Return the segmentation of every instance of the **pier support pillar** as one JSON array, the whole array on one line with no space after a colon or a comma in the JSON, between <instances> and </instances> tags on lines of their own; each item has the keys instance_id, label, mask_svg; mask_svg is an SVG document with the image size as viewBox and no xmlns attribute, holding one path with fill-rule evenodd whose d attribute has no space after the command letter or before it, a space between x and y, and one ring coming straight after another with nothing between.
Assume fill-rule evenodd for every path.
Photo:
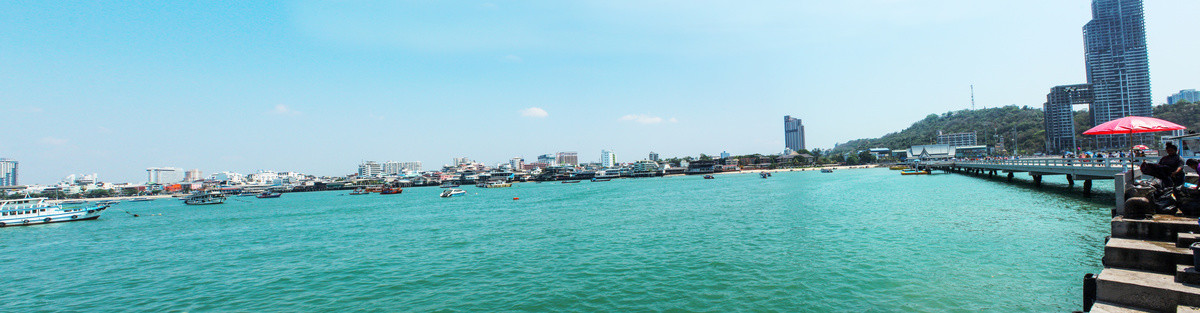
<instances>
[{"instance_id":1,"label":"pier support pillar","mask_svg":"<svg viewBox=\"0 0 1200 313\"><path fill-rule=\"evenodd\" d=\"M1042 175L1032 175L1033 179L1034 182L1036 186L1041 186L1042 184Z\"/></svg>"},{"instance_id":2,"label":"pier support pillar","mask_svg":"<svg viewBox=\"0 0 1200 313\"><path fill-rule=\"evenodd\" d=\"M1074 183L1074 179L1073 175L1068 175L1070 174L1066 175L1066 178L1068 182L1068 187L1073 187L1075 182Z\"/></svg>"},{"instance_id":3,"label":"pier support pillar","mask_svg":"<svg viewBox=\"0 0 1200 313\"><path fill-rule=\"evenodd\" d=\"M1011 172L1009 172L1007 176L1008 181L1011 182L1014 178L1014 174Z\"/></svg>"},{"instance_id":4,"label":"pier support pillar","mask_svg":"<svg viewBox=\"0 0 1200 313\"><path fill-rule=\"evenodd\" d=\"M1084 192L1088 194L1092 193L1091 192L1092 186L1092 180L1084 180L1084 186L1083 184Z\"/></svg>"}]
</instances>

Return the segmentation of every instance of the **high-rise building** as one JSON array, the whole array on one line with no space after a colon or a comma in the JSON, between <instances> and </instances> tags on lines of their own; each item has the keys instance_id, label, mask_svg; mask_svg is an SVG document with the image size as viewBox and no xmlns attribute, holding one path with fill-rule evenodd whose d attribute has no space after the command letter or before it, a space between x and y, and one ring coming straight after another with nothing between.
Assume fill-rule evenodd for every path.
<instances>
[{"instance_id":1,"label":"high-rise building","mask_svg":"<svg viewBox=\"0 0 1200 313\"><path fill-rule=\"evenodd\" d=\"M519 157L514 157L510 159L509 164L514 171L519 170L523 170L524 168L524 159Z\"/></svg>"},{"instance_id":2,"label":"high-rise building","mask_svg":"<svg viewBox=\"0 0 1200 313\"><path fill-rule=\"evenodd\" d=\"M1078 131L1075 127L1073 105L1093 103L1093 94L1090 84L1077 84L1075 85L1065 85L1053 87L1047 95L1047 100L1044 104L1044 124L1046 136L1046 150L1051 154L1060 154L1064 152L1076 150L1076 135Z\"/></svg>"},{"instance_id":3,"label":"high-rise building","mask_svg":"<svg viewBox=\"0 0 1200 313\"><path fill-rule=\"evenodd\" d=\"M358 177L375 177L380 175L383 173L383 169L382 165L373 161L366 161L359 165L358 170Z\"/></svg>"},{"instance_id":4,"label":"high-rise building","mask_svg":"<svg viewBox=\"0 0 1200 313\"><path fill-rule=\"evenodd\" d=\"M941 134L937 135L937 143L940 144L952 146L972 146L977 144L977 136L976 132L965 132L963 133Z\"/></svg>"},{"instance_id":5,"label":"high-rise building","mask_svg":"<svg viewBox=\"0 0 1200 313\"><path fill-rule=\"evenodd\" d=\"M191 169L193 170L189 170L185 173L184 180L184 181L188 182L192 182L196 181L203 180L202 172L198 169Z\"/></svg>"},{"instance_id":6,"label":"high-rise building","mask_svg":"<svg viewBox=\"0 0 1200 313\"><path fill-rule=\"evenodd\" d=\"M785 147L793 151L797 151L805 149L804 136L804 127L801 120L788 116L784 116L785 140Z\"/></svg>"},{"instance_id":7,"label":"high-rise building","mask_svg":"<svg viewBox=\"0 0 1200 313\"><path fill-rule=\"evenodd\" d=\"M148 168L146 169L148 176L147 182L153 184L175 184L184 180L182 168L164 167L159 168Z\"/></svg>"},{"instance_id":8,"label":"high-rise building","mask_svg":"<svg viewBox=\"0 0 1200 313\"><path fill-rule=\"evenodd\" d=\"M460 157L458 158L454 158L453 161L454 166L468 165L472 163L473 163L469 158L465 157Z\"/></svg>"},{"instance_id":9,"label":"high-rise building","mask_svg":"<svg viewBox=\"0 0 1200 313\"><path fill-rule=\"evenodd\" d=\"M649 160L657 162L658 160L659 162L659 154L655 152L650 152L649 156Z\"/></svg>"},{"instance_id":10,"label":"high-rise building","mask_svg":"<svg viewBox=\"0 0 1200 313\"><path fill-rule=\"evenodd\" d=\"M551 154L546 154L538 156L538 160L537 163L545 164L547 166L554 166L558 163L557 162L555 155Z\"/></svg>"},{"instance_id":11,"label":"high-rise building","mask_svg":"<svg viewBox=\"0 0 1200 313\"><path fill-rule=\"evenodd\" d=\"M5 158L0 158L0 186L18 186L18 161Z\"/></svg>"},{"instance_id":12,"label":"high-rise building","mask_svg":"<svg viewBox=\"0 0 1200 313\"><path fill-rule=\"evenodd\" d=\"M1146 37L1144 23L1143 0L1092 0L1092 19L1083 28L1087 76L1094 98L1090 106L1093 126L1127 116L1152 116L1152 105ZM1097 148L1112 148L1125 146L1127 138L1123 135L1105 135L1096 137Z\"/></svg>"},{"instance_id":13,"label":"high-rise building","mask_svg":"<svg viewBox=\"0 0 1200 313\"><path fill-rule=\"evenodd\" d=\"M616 158L615 153L609 150L602 150L601 153L600 162L601 166L607 168L612 167L616 165Z\"/></svg>"},{"instance_id":14,"label":"high-rise building","mask_svg":"<svg viewBox=\"0 0 1200 313\"><path fill-rule=\"evenodd\" d=\"M726 151L724 151L720 153L720 158L722 159L726 159L730 157L730 154Z\"/></svg>"},{"instance_id":15,"label":"high-rise building","mask_svg":"<svg viewBox=\"0 0 1200 313\"><path fill-rule=\"evenodd\" d=\"M1183 101L1194 103L1200 103L1200 92L1194 89L1188 89L1186 90L1182 90L1175 94L1168 97L1167 104L1174 104Z\"/></svg>"},{"instance_id":16,"label":"high-rise building","mask_svg":"<svg viewBox=\"0 0 1200 313\"><path fill-rule=\"evenodd\" d=\"M577 152L559 152L557 155L557 160L556 160L559 165L572 165L570 166L578 165L578 157Z\"/></svg>"}]
</instances>

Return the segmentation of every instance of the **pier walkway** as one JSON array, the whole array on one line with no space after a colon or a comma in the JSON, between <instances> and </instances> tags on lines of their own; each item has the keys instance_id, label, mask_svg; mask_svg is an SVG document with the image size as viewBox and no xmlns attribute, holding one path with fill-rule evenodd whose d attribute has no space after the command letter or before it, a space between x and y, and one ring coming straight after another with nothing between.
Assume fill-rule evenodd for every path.
<instances>
[{"instance_id":1,"label":"pier walkway","mask_svg":"<svg viewBox=\"0 0 1200 313\"><path fill-rule=\"evenodd\" d=\"M1136 166L1144 161L1153 163L1158 161L1158 157L1143 157L1137 158L1041 158L1006 160L954 160L921 162L919 167L950 172L984 174L995 177L1001 173L1006 173L1009 180L1014 179L1014 173L1027 173L1032 177L1035 184L1040 185L1043 176L1052 175L1065 175L1069 186L1074 186L1076 180L1084 180L1083 188L1085 192L1091 192L1092 180L1121 179L1114 181L1115 203L1118 208L1123 208L1125 191L1134 177L1140 176L1140 171ZM1131 168L1131 162L1134 171L1133 175L1126 174Z\"/></svg>"}]
</instances>

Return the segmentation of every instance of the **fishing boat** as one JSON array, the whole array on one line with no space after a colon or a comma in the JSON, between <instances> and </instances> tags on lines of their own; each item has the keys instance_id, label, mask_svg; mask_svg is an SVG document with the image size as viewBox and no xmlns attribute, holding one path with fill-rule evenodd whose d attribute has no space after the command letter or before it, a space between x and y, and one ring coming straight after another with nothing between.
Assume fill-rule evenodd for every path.
<instances>
[{"instance_id":1,"label":"fishing boat","mask_svg":"<svg viewBox=\"0 0 1200 313\"><path fill-rule=\"evenodd\" d=\"M445 198L464 195L466 192L460 189L456 189L452 188L453 189L448 189L443 191L440 195L440 197Z\"/></svg>"},{"instance_id":2,"label":"fishing boat","mask_svg":"<svg viewBox=\"0 0 1200 313\"><path fill-rule=\"evenodd\" d=\"M154 198L144 197L137 197L139 198L135 198L129 199L129 201L134 202L143 202L152 201L156 200Z\"/></svg>"},{"instance_id":3,"label":"fishing boat","mask_svg":"<svg viewBox=\"0 0 1200 313\"><path fill-rule=\"evenodd\" d=\"M277 198L281 197L282 193L281 192L265 191L256 196L256 197L261 199L266 198Z\"/></svg>"},{"instance_id":4,"label":"fishing boat","mask_svg":"<svg viewBox=\"0 0 1200 313\"><path fill-rule=\"evenodd\" d=\"M760 172L760 174L761 178L765 179L771 177L771 174L768 172L762 171L764 172Z\"/></svg>"},{"instance_id":5,"label":"fishing boat","mask_svg":"<svg viewBox=\"0 0 1200 313\"><path fill-rule=\"evenodd\" d=\"M101 213L109 207L105 205L100 205L89 207L64 207L60 204L53 204L45 198L28 198L13 200L0 200L0 227L51 223L76 221L96 219L100 217Z\"/></svg>"},{"instance_id":6,"label":"fishing boat","mask_svg":"<svg viewBox=\"0 0 1200 313\"><path fill-rule=\"evenodd\" d=\"M184 200L184 203L188 205L203 205L220 204L224 203L226 199L225 195L218 192L199 192L194 194L193 194Z\"/></svg>"},{"instance_id":7,"label":"fishing boat","mask_svg":"<svg viewBox=\"0 0 1200 313\"><path fill-rule=\"evenodd\" d=\"M823 168L819 171L822 173L833 173L834 171L834 169L832 168Z\"/></svg>"},{"instance_id":8,"label":"fishing boat","mask_svg":"<svg viewBox=\"0 0 1200 313\"><path fill-rule=\"evenodd\" d=\"M610 178L592 178L591 181L594 182L607 182L613 180Z\"/></svg>"},{"instance_id":9,"label":"fishing boat","mask_svg":"<svg viewBox=\"0 0 1200 313\"><path fill-rule=\"evenodd\" d=\"M566 181L561 182L564 184L573 183L578 183L582 181L580 180L570 180Z\"/></svg>"},{"instance_id":10,"label":"fishing boat","mask_svg":"<svg viewBox=\"0 0 1200 313\"><path fill-rule=\"evenodd\" d=\"M906 170L902 170L901 175L927 175L931 174L929 170L921 170L910 169Z\"/></svg>"},{"instance_id":11,"label":"fishing boat","mask_svg":"<svg viewBox=\"0 0 1200 313\"><path fill-rule=\"evenodd\" d=\"M702 178L707 179L714 179L716 178L712 175L706 175Z\"/></svg>"},{"instance_id":12,"label":"fishing boat","mask_svg":"<svg viewBox=\"0 0 1200 313\"><path fill-rule=\"evenodd\" d=\"M364 187L358 187L353 191L348 194L352 195L364 195L369 194Z\"/></svg>"},{"instance_id":13,"label":"fishing boat","mask_svg":"<svg viewBox=\"0 0 1200 313\"><path fill-rule=\"evenodd\" d=\"M403 189L398 187L396 188L388 187L381 189L380 194L383 195L398 194L402 193Z\"/></svg>"}]
</instances>

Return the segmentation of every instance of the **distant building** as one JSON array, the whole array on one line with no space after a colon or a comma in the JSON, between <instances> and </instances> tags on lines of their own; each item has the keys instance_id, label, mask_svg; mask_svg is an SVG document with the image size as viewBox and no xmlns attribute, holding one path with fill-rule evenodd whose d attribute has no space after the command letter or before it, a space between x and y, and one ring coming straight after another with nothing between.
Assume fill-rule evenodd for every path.
<instances>
[{"instance_id":1,"label":"distant building","mask_svg":"<svg viewBox=\"0 0 1200 313\"><path fill-rule=\"evenodd\" d=\"M458 158L454 158L453 161L454 166L468 165L469 164L474 163L466 157L460 157Z\"/></svg>"},{"instance_id":2,"label":"distant building","mask_svg":"<svg viewBox=\"0 0 1200 313\"><path fill-rule=\"evenodd\" d=\"M422 166L420 161L406 162L400 162L388 161L380 164L380 173L383 175L402 175L407 172L417 172L421 171Z\"/></svg>"},{"instance_id":3,"label":"distant building","mask_svg":"<svg viewBox=\"0 0 1200 313\"><path fill-rule=\"evenodd\" d=\"M538 156L538 158L537 163L541 163L546 165L547 166L556 166L557 162L556 157L552 154L546 154Z\"/></svg>"},{"instance_id":4,"label":"distant building","mask_svg":"<svg viewBox=\"0 0 1200 313\"><path fill-rule=\"evenodd\" d=\"M600 166L606 168L612 167L616 165L616 158L615 153L609 150L602 150L600 160Z\"/></svg>"},{"instance_id":5,"label":"distant building","mask_svg":"<svg viewBox=\"0 0 1200 313\"><path fill-rule=\"evenodd\" d=\"M1089 108L1093 126L1127 116L1152 116L1152 102L1143 7L1143 0L1092 0L1092 18L1083 28L1087 80L1095 97ZM1102 135L1094 137L1100 148L1127 147L1127 135Z\"/></svg>"},{"instance_id":6,"label":"distant building","mask_svg":"<svg viewBox=\"0 0 1200 313\"><path fill-rule=\"evenodd\" d=\"M18 179L18 161L5 158L0 158L0 186L16 186L19 184Z\"/></svg>"},{"instance_id":7,"label":"distant building","mask_svg":"<svg viewBox=\"0 0 1200 313\"><path fill-rule=\"evenodd\" d=\"M1200 92L1194 89L1188 89L1186 90L1182 90L1175 94L1168 97L1167 104L1174 104L1183 101L1194 103L1200 103Z\"/></svg>"},{"instance_id":8,"label":"distant building","mask_svg":"<svg viewBox=\"0 0 1200 313\"><path fill-rule=\"evenodd\" d=\"M559 152L556 159L556 163L561 166L568 165L574 166L579 164L578 161L578 157L577 152Z\"/></svg>"},{"instance_id":9,"label":"distant building","mask_svg":"<svg viewBox=\"0 0 1200 313\"><path fill-rule=\"evenodd\" d=\"M955 155L955 148L956 147L944 144L939 144L935 145L925 145L913 146L908 150L907 155L911 158L918 158L922 160L932 160L953 158Z\"/></svg>"},{"instance_id":10,"label":"distant building","mask_svg":"<svg viewBox=\"0 0 1200 313\"><path fill-rule=\"evenodd\" d=\"M358 177L377 177L383 173L383 168L382 164L377 163L373 161L366 161L359 165L358 170ZM250 180L254 180L253 178Z\"/></svg>"},{"instance_id":11,"label":"distant building","mask_svg":"<svg viewBox=\"0 0 1200 313\"><path fill-rule=\"evenodd\" d=\"M220 173L215 173L210 176L211 180L219 182L224 182L230 184L240 184L245 182L245 176L241 174L237 173L227 172L218 172Z\"/></svg>"},{"instance_id":12,"label":"distant building","mask_svg":"<svg viewBox=\"0 0 1200 313\"><path fill-rule=\"evenodd\" d=\"M722 159L726 159L730 157L730 154L728 152L724 151L720 153L720 158Z\"/></svg>"},{"instance_id":13,"label":"distant building","mask_svg":"<svg viewBox=\"0 0 1200 313\"><path fill-rule=\"evenodd\" d=\"M643 160L637 162L633 164L633 171L641 173L650 172L654 172L659 171L660 167L656 161L652 160Z\"/></svg>"},{"instance_id":14,"label":"distant building","mask_svg":"<svg viewBox=\"0 0 1200 313\"><path fill-rule=\"evenodd\" d=\"M519 157L515 157L511 159L510 159L509 163L510 167L514 170L523 170L524 168L524 159Z\"/></svg>"},{"instance_id":15,"label":"distant building","mask_svg":"<svg viewBox=\"0 0 1200 313\"><path fill-rule=\"evenodd\" d=\"M659 154L655 152L650 152L649 156L649 160L657 162L660 161L659 156Z\"/></svg>"},{"instance_id":16,"label":"distant building","mask_svg":"<svg viewBox=\"0 0 1200 313\"><path fill-rule=\"evenodd\" d=\"M160 168L147 168L146 170L148 175L147 182L151 184L174 184L183 181L183 170L179 168L167 167L162 167Z\"/></svg>"},{"instance_id":17,"label":"distant building","mask_svg":"<svg viewBox=\"0 0 1200 313\"><path fill-rule=\"evenodd\" d=\"M804 133L804 127L800 119L793 118L789 116L784 116L785 140L785 147L794 151L805 150Z\"/></svg>"},{"instance_id":18,"label":"distant building","mask_svg":"<svg viewBox=\"0 0 1200 313\"><path fill-rule=\"evenodd\" d=\"M942 134L937 135L937 142L938 144L954 146L969 146L976 145L977 139L976 132L966 132L962 133Z\"/></svg>"},{"instance_id":19,"label":"distant building","mask_svg":"<svg viewBox=\"0 0 1200 313\"><path fill-rule=\"evenodd\" d=\"M193 170L189 170L185 173L184 180L184 181L188 182L192 182L196 181L203 180L202 172L198 169L191 169Z\"/></svg>"},{"instance_id":20,"label":"distant building","mask_svg":"<svg viewBox=\"0 0 1200 313\"><path fill-rule=\"evenodd\" d=\"M1076 134L1073 105L1093 103L1094 95L1090 84L1077 84L1075 85L1063 85L1053 87L1047 95L1047 100L1044 104L1044 127L1046 136L1047 150L1050 154L1057 154L1067 151L1074 151L1076 146Z\"/></svg>"}]
</instances>

